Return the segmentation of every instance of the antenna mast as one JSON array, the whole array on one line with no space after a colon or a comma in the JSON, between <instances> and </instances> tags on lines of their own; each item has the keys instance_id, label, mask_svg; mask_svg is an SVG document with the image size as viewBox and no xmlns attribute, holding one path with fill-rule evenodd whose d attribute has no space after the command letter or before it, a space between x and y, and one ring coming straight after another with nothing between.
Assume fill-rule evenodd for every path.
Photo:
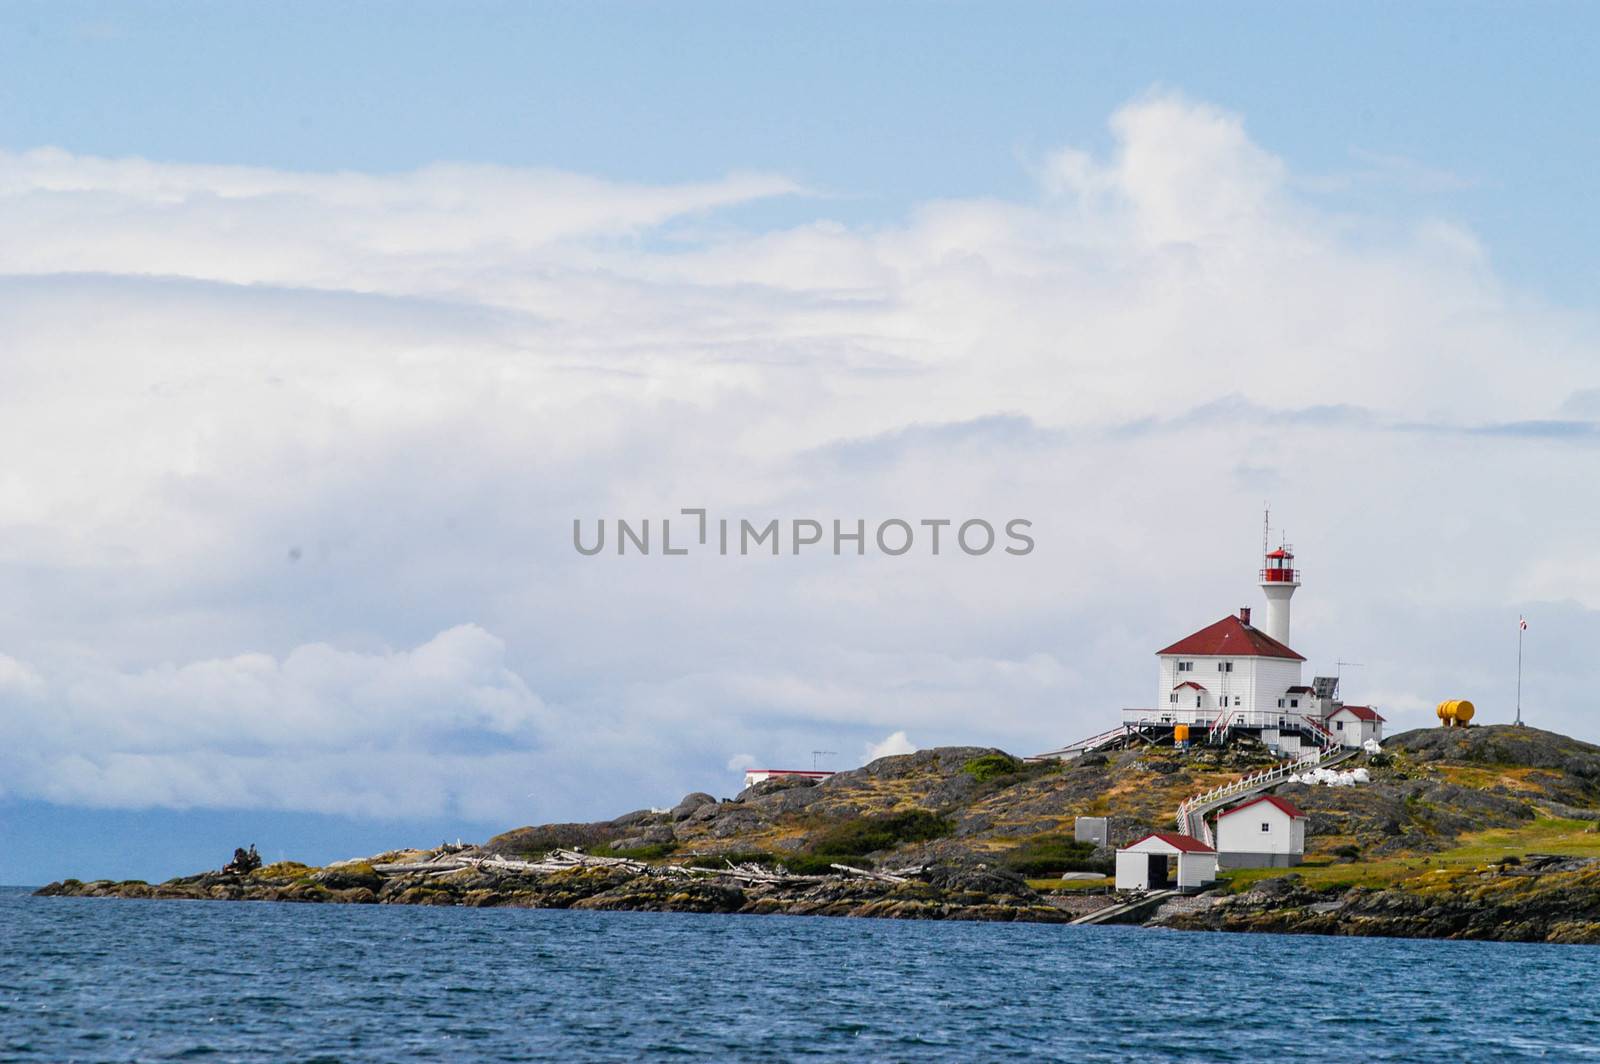
<instances>
[{"instance_id":1,"label":"antenna mast","mask_svg":"<svg viewBox=\"0 0 1600 1064\"><path fill-rule=\"evenodd\" d=\"M1336 682L1342 682L1342 669L1345 667L1365 667L1363 663L1340 660L1336 661Z\"/></svg>"}]
</instances>

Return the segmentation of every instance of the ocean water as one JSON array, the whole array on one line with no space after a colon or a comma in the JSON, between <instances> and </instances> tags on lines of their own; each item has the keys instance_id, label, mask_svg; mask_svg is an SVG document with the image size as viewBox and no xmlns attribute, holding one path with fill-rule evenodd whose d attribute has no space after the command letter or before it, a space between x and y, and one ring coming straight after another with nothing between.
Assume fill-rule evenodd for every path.
<instances>
[{"instance_id":1,"label":"ocean water","mask_svg":"<svg viewBox=\"0 0 1600 1064\"><path fill-rule=\"evenodd\" d=\"M1600 950L1586 947L1179 933L1136 929L800 918L32 898L17 890L0 890L0 1061L288 1060L867 1060L964 1061L1022 1057L1085 1061L1507 1061L1600 1059Z\"/></svg>"}]
</instances>

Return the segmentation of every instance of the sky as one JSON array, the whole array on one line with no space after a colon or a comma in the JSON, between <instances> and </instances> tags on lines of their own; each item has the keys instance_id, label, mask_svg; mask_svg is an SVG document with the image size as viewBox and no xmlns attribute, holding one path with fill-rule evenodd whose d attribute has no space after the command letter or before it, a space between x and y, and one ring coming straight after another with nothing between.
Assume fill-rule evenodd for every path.
<instances>
[{"instance_id":1,"label":"sky","mask_svg":"<svg viewBox=\"0 0 1600 1064\"><path fill-rule=\"evenodd\" d=\"M1600 509L1591 492L1600 433L1594 216L1586 195L1600 149L1588 56L1600 16L1580 5L1350 7L981 5L162 5L9 4L0 15L0 754L0 883L107 875L154 879L219 864L236 844L313 862L554 820L605 818L701 790L732 795L749 765L851 767L877 754L958 742L1033 753L1105 728L1120 707L1154 704L1154 650L1243 605L1253 605L1264 502L1304 568L1292 640L1318 675L1342 669L1348 699L1377 704L1395 731L1428 723L1437 700L1470 696L1486 721L1509 720L1516 700L1516 618L1529 616L1523 707L1530 721L1593 740L1591 650L1600 634ZM573 549L573 520L677 518L686 506L735 521L1029 520L1028 554L945 552L587 557Z\"/></svg>"}]
</instances>

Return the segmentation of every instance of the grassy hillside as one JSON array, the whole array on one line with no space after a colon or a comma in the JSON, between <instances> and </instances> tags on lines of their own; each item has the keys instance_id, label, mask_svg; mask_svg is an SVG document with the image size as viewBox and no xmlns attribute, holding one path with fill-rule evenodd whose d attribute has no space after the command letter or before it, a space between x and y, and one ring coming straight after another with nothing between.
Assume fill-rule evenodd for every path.
<instances>
[{"instance_id":1,"label":"grassy hillside","mask_svg":"<svg viewBox=\"0 0 1600 1064\"><path fill-rule=\"evenodd\" d=\"M985 859L1035 876L1097 865L1086 850L1070 844L1077 815L1113 815L1124 838L1171 825L1174 808L1184 797L1272 761L1263 751L1240 748L1182 756L1169 749L1126 751L1063 763L1029 764L991 748L941 748L878 760L822 782L775 780L759 784L727 801L693 794L669 813L636 812L606 823L521 828L490 839L485 849L515 857L542 853L559 840L561 845L586 844L593 853L617 853L673 861L721 856L807 868L828 855L882 867Z\"/></svg>"},{"instance_id":2,"label":"grassy hillside","mask_svg":"<svg viewBox=\"0 0 1600 1064\"><path fill-rule=\"evenodd\" d=\"M797 780L769 780L727 801L694 794L669 813L641 811L604 823L521 828L490 839L485 848L508 855L533 855L559 844L671 861L721 856L805 866L810 858L838 854L883 867L956 860L990 860L1038 878L1093 864L1068 846L1076 815L1110 816L1121 840L1149 830L1170 830L1175 807L1186 797L1275 761L1251 743L1222 749L1142 748L1088 756L1066 763L1027 764L996 749L944 748L887 758L816 784ZM1511 852L1589 853L1600 841L1591 829L1600 814L1600 747L1537 729L1494 726L1462 730L1422 729L1391 738L1377 758L1360 757L1373 782L1353 787L1286 785L1278 789L1309 813L1307 879L1355 883L1393 882L1418 867L1471 862Z\"/></svg>"}]
</instances>

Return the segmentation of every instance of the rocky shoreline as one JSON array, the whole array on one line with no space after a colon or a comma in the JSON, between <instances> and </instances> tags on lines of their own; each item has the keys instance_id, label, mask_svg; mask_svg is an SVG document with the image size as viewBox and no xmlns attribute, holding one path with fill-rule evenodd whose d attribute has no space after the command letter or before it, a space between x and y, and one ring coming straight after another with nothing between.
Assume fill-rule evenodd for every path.
<instances>
[{"instance_id":1,"label":"rocky shoreline","mask_svg":"<svg viewBox=\"0 0 1600 1064\"><path fill-rule=\"evenodd\" d=\"M1212 900L1209 904L1159 913L1151 924L1182 930L1585 944L1600 944L1600 858L1534 857L1524 864L1494 867L1458 874L1428 873L1390 889L1355 888L1334 892L1308 889L1293 875L1263 882L1253 890Z\"/></svg>"},{"instance_id":2,"label":"rocky shoreline","mask_svg":"<svg viewBox=\"0 0 1600 1064\"><path fill-rule=\"evenodd\" d=\"M362 861L316 869L294 864L271 865L251 873L207 872L152 885L135 881L63 881L40 889L39 896L449 906L866 917L905 919L1066 922L1078 915L1077 899L1053 899L1033 891L1020 877L988 868L932 868L913 878L844 874L824 876L783 876L732 869L689 875L626 862L579 864L547 872L503 866L522 862L482 862L452 870L383 871L383 863ZM430 854L411 862L423 866L438 858Z\"/></svg>"},{"instance_id":3,"label":"rocky shoreline","mask_svg":"<svg viewBox=\"0 0 1600 1064\"><path fill-rule=\"evenodd\" d=\"M1002 871L979 868L936 868L899 883L853 875L751 878L712 871L692 877L622 866L580 865L544 873L477 867L441 874L424 871L383 874L366 861L320 869L279 864L248 874L209 872L160 883L70 880L41 888L39 896L187 900L452 906L1054 923L1066 923L1115 902L1112 896L1051 896ZM1386 889L1315 890L1305 887L1294 873L1267 881L1242 894L1203 894L1170 901L1148 916L1143 925L1174 930L1600 944L1600 859L1534 858L1527 867L1508 867Z\"/></svg>"}]
</instances>

